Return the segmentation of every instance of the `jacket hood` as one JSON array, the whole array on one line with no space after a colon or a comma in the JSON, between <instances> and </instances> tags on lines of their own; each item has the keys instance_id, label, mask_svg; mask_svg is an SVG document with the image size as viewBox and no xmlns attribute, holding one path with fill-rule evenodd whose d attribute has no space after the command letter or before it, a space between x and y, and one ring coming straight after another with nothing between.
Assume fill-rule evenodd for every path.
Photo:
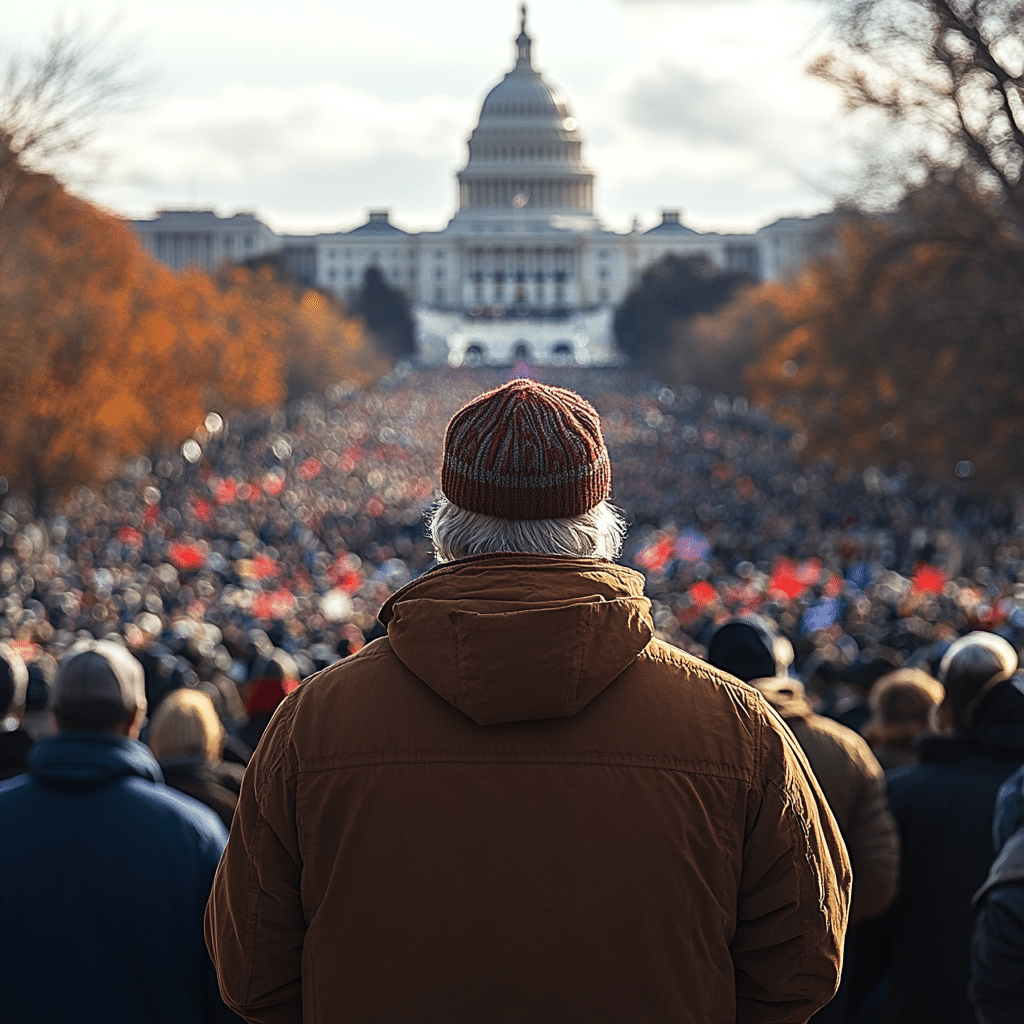
<instances>
[{"instance_id":1,"label":"jacket hood","mask_svg":"<svg viewBox=\"0 0 1024 1024\"><path fill-rule=\"evenodd\" d=\"M783 676L776 676L771 678L755 679L750 681L750 685L757 689L782 719L800 718L805 719L811 717L813 710L807 699L804 686L799 680Z\"/></svg>"},{"instance_id":2,"label":"jacket hood","mask_svg":"<svg viewBox=\"0 0 1024 1024\"><path fill-rule=\"evenodd\" d=\"M387 601L379 614L397 658L432 690L479 725L574 716L636 660L653 636L649 602L643 595L644 577L635 571L605 561L511 554L482 556L443 565L406 586Z\"/></svg>"},{"instance_id":3,"label":"jacket hood","mask_svg":"<svg viewBox=\"0 0 1024 1024\"><path fill-rule=\"evenodd\" d=\"M136 776L155 782L163 782L163 776L157 763L146 746L139 741L102 733L84 732L68 732L38 740L32 747L29 754L29 771L32 777L43 784L59 789L80 791L99 787L126 777Z\"/></svg>"}]
</instances>

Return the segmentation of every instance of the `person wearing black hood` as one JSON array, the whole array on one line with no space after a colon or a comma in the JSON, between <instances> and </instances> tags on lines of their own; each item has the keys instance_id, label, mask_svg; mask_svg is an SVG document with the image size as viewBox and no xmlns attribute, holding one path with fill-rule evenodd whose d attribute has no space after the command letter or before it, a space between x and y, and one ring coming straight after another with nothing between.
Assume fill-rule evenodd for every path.
<instances>
[{"instance_id":1,"label":"person wearing black hood","mask_svg":"<svg viewBox=\"0 0 1024 1024\"><path fill-rule=\"evenodd\" d=\"M220 1000L213 968L203 945L202 918L213 875L228 834L213 811L164 785L158 764L137 737L147 708L142 667L126 649L111 641L85 641L72 648L59 668L50 703L59 734L35 742L29 754L29 772L0 784L0 876L9 882L0 891L0 988L3 1020L27 1024L97 1020L108 1024L211 1024L238 1020Z\"/></svg>"},{"instance_id":2,"label":"person wearing black hood","mask_svg":"<svg viewBox=\"0 0 1024 1024\"><path fill-rule=\"evenodd\" d=\"M1024 696L1013 677L1018 665L1017 653L1006 640L992 633L973 632L955 641L944 655L938 672L946 694L937 714L944 734L922 737L917 744L921 763L892 771L887 779L890 803L901 833L903 869L899 894L886 919L884 938L888 941L891 975L883 1017L886 1022L927 1022L931 1024L975 1024L979 1020L968 998L973 921L972 898L984 882L995 855L992 837L993 814L999 787L1024 761Z\"/></svg>"}]
</instances>

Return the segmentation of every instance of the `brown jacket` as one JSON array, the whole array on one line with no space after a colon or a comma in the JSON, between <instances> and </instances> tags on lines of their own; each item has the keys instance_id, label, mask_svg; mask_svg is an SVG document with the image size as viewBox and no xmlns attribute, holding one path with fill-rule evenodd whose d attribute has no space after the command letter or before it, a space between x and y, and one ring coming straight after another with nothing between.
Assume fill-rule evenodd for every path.
<instances>
[{"instance_id":1,"label":"brown jacket","mask_svg":"<svg viewBox=\"0 0 1024 1024\"><path fill-rule=\"evenodd\" d=\"M898 885L900 840L895 820L889 808L883 771L868 744L858 733L828 718L814 714L800 681L781 677L752 682L790 727L805 753L839 826L848 850L854 878L850 923L878 916L887 909L895 897Z\"/></svg>"},{"instance_id":2,"label":"brown jacket","mask_svg":"<svg viewBox=\"0 0 1024 1024\"><path fill-rule=\"evenodd\" d=\"M250 766L207 912L207 935L226 1001L250 1021L339 1024L717 1024L805 1021L835 991L847 910L850 872L839 833L798 747L753 689L654 639L641 575L611 563L509 554L471 559L437 568L393 596L380 612L389 635L310 679L282 703Z\"/></svg>"}]
</instances>

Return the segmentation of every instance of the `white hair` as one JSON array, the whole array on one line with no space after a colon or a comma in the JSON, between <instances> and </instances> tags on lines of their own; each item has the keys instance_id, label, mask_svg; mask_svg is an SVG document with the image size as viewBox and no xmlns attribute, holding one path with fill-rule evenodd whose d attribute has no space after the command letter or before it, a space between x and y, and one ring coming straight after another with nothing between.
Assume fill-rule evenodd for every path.
<instances>
[{"instance_id":1,"label":"white hair","mask_svg":"<svg viewBox=\"0 0 1024 1024\"><path fill-rule=\"evenodd\" d=\"M539 520L509 520L467 510L453 504L444 497L427 515L427 525L438 562L446 562L477 555L503 552L596 558L613 561L621 552L628 526L621 512L606 501L579 515L563 518Z\"/></svg>"}]
</instances>

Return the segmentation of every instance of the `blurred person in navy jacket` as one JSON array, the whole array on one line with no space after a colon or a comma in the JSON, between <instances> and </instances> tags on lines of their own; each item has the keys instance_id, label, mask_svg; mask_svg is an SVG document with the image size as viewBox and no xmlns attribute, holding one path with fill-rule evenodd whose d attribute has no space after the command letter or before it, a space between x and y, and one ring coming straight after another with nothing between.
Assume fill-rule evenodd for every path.
<instances>
[{"instance_id":1,"label":"blurred person in navy jacket","mask_svg":"<svg viewBox=\"0 0 1024 1024\"><path fill-rule=\"evenodd\" d=\"M35 742L30 752L28 773L0 784L0 874L9 883L0 889L0 984L4 1019L24 1024L102 1020L106 1024L202 1024L239 1020L222 1004L202 935L203 911L227 833L218 816L203 805L164 786L158 764L137 737L146 712L143 670L127 650L110 641L86 641L72 648L61 664L50 701L58 734Z\"/></svg>"}]
</instances>

